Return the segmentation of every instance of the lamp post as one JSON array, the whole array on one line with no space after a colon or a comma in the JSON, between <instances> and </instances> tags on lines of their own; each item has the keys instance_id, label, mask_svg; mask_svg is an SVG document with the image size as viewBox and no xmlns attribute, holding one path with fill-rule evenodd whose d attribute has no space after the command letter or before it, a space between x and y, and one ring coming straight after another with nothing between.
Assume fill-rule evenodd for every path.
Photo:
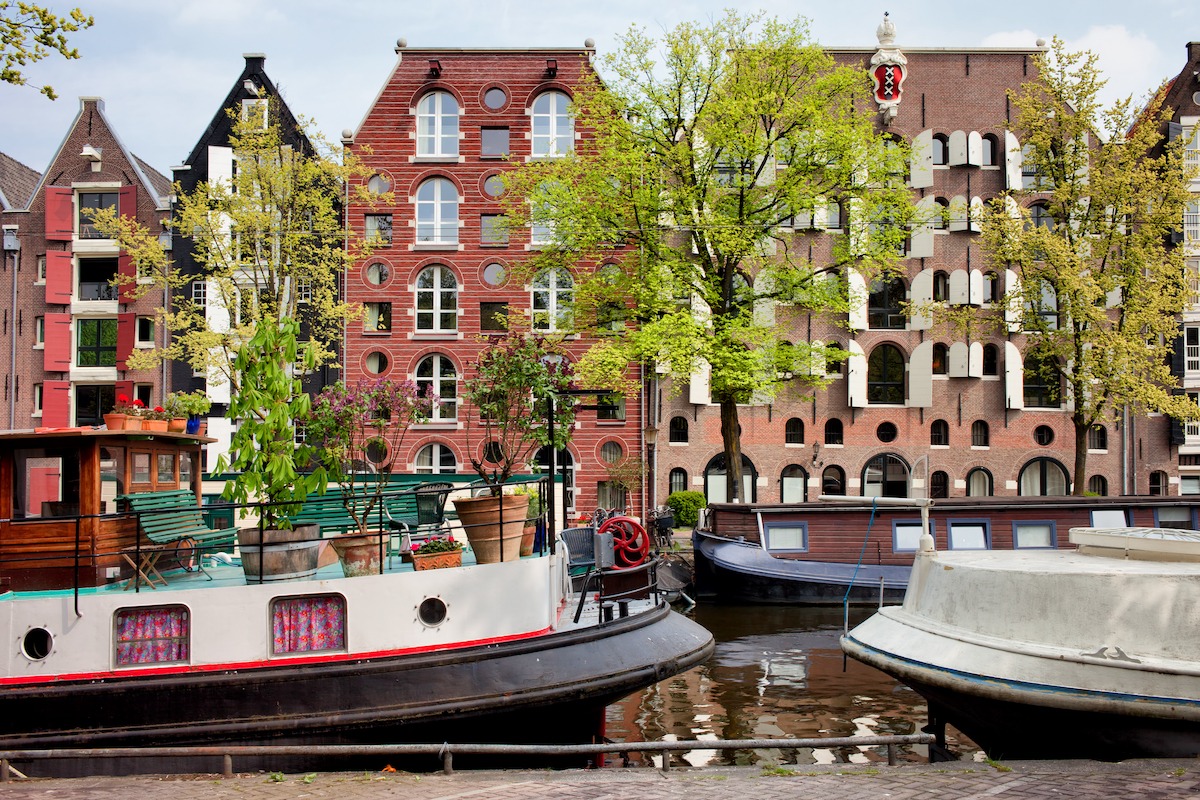
<instances>
[{"instance_id":1,"label":"lamp post","mask_svg":"<svg viewBox=\"0 0 1200 800\"><path fill-rule=\"evenodd\" d=\"M658 431L656 427L648 426L643 431L643 439L645 444L647 469L646 470L648 485L648 506L643 513L649 519L649 511L657 507L657 491L656 478L657 474L656 463L656 444Z\"/></svg>"}]
</instances>

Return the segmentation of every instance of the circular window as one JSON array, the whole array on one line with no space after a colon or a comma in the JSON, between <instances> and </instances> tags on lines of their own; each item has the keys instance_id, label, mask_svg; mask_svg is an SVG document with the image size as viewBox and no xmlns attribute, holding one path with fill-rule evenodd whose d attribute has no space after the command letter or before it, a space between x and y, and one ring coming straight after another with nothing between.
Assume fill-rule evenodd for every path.
<instances>
[{"instance_id":1,"label":"circular window","mask_svg":"<svg viewBox=\"0 0 1200 800\"><path fill-rule=\"evenodd\" d=\"M365 272L367 282L374 286L384 286L390 279L390 269L388 265L381 262L374 262L368 266Z\"/></svg>"},{"instance_id":2,"label":"circular window","mask_svg":"<svg viewBox=\"0 0 1200 800\"><path fill-rule=\"evenodd\" d=\"M383 463L387 460L388 452L387 444L383 439L375 438L368 442L365 448L365 455L368 461L373 464L378 465Z\"/></svg>"},{"instance_id":3,"label":"circular window","mask_svg":"<svg viewBox=\"0 0 1200 800\"><path fill-rule=\"evenodd\" d=\"M491 464L500 464L503 460L503 454L498 441L490 441L484 446L483 458L484 462Z\"/></svg>"},{"instance_id":4,"label":"circular window","mask_svg":"<svg viewBox=\"0 0 1200 800\"><path fill-rule=\"evenodd\" d=\"M503 265L496 263L489 263L484 267L482 277L484 282L490 286L495 287L499 287L504 284L506 277L506 271Z\"/></svg>"},{"instance_id":5,"label":"circular window","mask_svg":"<svg viewBox=\"0 0 1200 800\"><path fill-rule=\"evenodd\" d=\"M508 97L506 91L499 87L492 87L485 92L483 100L486 107L492 110L498 110L504 107L508 101Z\"/></svg>"},{"instance_id":6,"label":"circular window","mask_svg":"<svg viewBox=\"0 0 1200 800\"><path fill-rule=\"evenodd\" d=\"M44 659L50 654L53 644L53 635L44 628L33 628L26 633L22 641L22 653L30 660L35 661Z\"/></svg>"},{"instance_id":7,"label":"circular window","mask_svg":"<svg viewBox=\"0 0 1200 800\"><path fill-rule=\"evenodd\" d=\"M613 464L618 463L622 458L624 454L624 450L618 442L610 441L601 446L601 457L606 463Z\"/></svg>"},{"instance_id":8,"label":"circular window","mask_svg":"<svg viewBox=\"0 0 1200 800\"><path fill-rule=\"evenodd\" d=\"M373 194L378 195L383 194L391 190L391 182L389 178L382 174L375 174L368 180L367 185L368 191Z\"/></svg>"},{"instance_id":9,"label":"circular window","mask_svg":"<svg viewBox=\"0 0 1200 800\"><path fill-rule=\"evenodd\" d=\"M446 620L448 613L448 608L445 602L436 597L430 597L423 600L418 607L417 611L420 622L429 627L433 627L439 625Z\"/></svg>"},{"instance_id":10,"label":"circular window","mask_svg":"<svg viewBox=\"0 0 1200 800\"><path fill-rule=\"evenodd\" d=\"M1054 432L1049 426L1041 425L1036 428L1034 432L1035 441L1042 446L1046 446L1052 443L1054 439Z\"/></svg>"},{"instance_id":11,"label":"circular window","mask_svg":"<svg viewBox=\"0 0 1200 800\"><path fill-rule=\"evenodd\" d=\"M877 436L880 441L885 443L889 443L895 440L898 434L898 428L892 423L888 422L884 422L877 427Z\"/></svg>"},{"instance_id":12,"label":"circular window","mask_svg":"<svg viewBox=\"0 0 1200 800\"><path fill-rule=\"evenodd\" d=\"M387 355L380 351L373 351L366 356L365 367L368 372L375 375L380 375L387 371L389 364L389 360Z\"/></svg>"},{"instance_id":13,"label":"circular window","mask_svg":"<svg viewBox=\"0 0 1200 800\"><path fill-rule=\"evenodd\" d=\"M502 176L495 174L486 178L483 185L484 192L490 197L497 198L504 193L504 182Z\"/></svg>"}]
</instances>

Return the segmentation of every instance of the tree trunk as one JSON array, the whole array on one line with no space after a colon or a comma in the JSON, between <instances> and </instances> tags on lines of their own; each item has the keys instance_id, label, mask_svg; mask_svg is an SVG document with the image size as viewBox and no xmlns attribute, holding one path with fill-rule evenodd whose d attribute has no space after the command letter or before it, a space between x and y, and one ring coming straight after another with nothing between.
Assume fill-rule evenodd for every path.
<instances>
[{"instance_id":1,"label":"tree trunk","mask_svg":"<svg viewBox=\"0 0 1200 800\"><path fill-rule=\"evenodd\" d=\"M1087 463L1089 426L1079 420L1074 420L1075 442L1075 451L1072 496L1083 496L1087 488Z\"/></svg>"},{"instance_id":2,"label":"tree trunk","mask_svg":"<svg viewBox=\"0 0 1200 800\"><path fill-rule=\"evenodd\" d=\"M743 502L749 499L742 496L742 487L743 483L739 429L738 409L735 400L726 397L720 401L721 421L721 430L726 463L727 483L727 498L729 502Z\"/></svg>"}]
</instances>

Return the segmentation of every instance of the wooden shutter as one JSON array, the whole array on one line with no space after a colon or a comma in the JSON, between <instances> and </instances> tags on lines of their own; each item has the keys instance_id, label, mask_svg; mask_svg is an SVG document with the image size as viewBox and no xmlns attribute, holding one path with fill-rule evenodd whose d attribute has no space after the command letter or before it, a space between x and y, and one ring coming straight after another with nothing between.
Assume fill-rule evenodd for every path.
<instances>
[{"instance_id":1,"label":"wooden shutter","mask_svg":"<svg viewBox=\"0 0 1200 800\"><path fill-rule=\"evenodd\" d=\"M71 303L73 292L74 262L72 254L66 251L51 251L46 253L46 267L45 300L48 304L67 305Z\"/></svg>"},{"instance_id":2,"label":"wooden shutter","mask_svg":"<svg viewBox=\"0 0 1200 800\"><path fill-rule=\"evenodd\" d=\"M867 407L867 361L865 352L860 344L851 339L848 343L849 356L847 360L847 380L848 406L858 408Z\"/></svg>"},{"instance_id":3,"label":"wooden shutter","mask_svg":"<svg viewBox=\"0 0 1200 800\"><path fill-rule=\"evenodd\" d=\"M137 291L136 276L136 270L131 256L127 253L121 252L118 257L118 263L117 274L121 281L119 285L119 300L123 303L130 303L135 300Z\"/></svg>"},{"instance_id":4,"label":"wooden shutter","mask_svg":"<svg viewBox=\"0 0 1200 800\"><path fill-rule=\"evenodd\" d=\"M847 272L849 309L848 314L848 326L854 330L865 330L868 326L868 293L864 277L857 270L849 268Z\"/></svg>"},{"instance_id":5,"label":"wooden shutter","mask_svg":"<svg viewBox=\"0 0 1200 800\"><path fill-rule=\"evenodd\" d=\"M136 315L132 313L117 314L117 337L116 368L123 371L127 369L126 361L134 348L137 324Z\"/></svg>"},{"instance_id":6,"label":"wooden shutter","mask_svg":"<svg viewBox=\"0 0 1200 800\"><path fill-rule=\"evenodd\" d=\"M1006 405L1006 409L1023 409L1023 362L1017 346L1011 342L1005 342L1004 349L1005 362L1004 366Z\"/></svg>"},{"instance_id":7,"label":"wooden shutter","mask_svg":"<svg viewBox=\"0 0 1200 800\"><path fill-rule=\"evenodd\" d=\"M71 314L49 313L44 316L45 324L43 357L45 371L67 372L70 368L72 347L71 330Z\"/></svg>"},{"instance_id":8,"label":"wooden shutter","mask_svg":"<svg viewBox=\"0 0 1200 800\"><path fill-rule=\"evenodd\" d=\"M45 238L52 241L72 241L75 231L74 216L74 192L71 188L47 187L45 191Z\"/></svg>"},{"instance_id":9,"label":"wooden shutter","mask_svg":"<svg viewBox=\"0 0 1200 800\"><path fill-rule=\"evenodd\" d=\"M43 385L42 406L42 426L56 428L70 426L70 396L71 384L67 381L45 381Z\"/></svg>"},{"instance_id":10,"label":"wooden shutter","mask_svg":"<svg viewBox=\"0 0 1200 800\"><path fill-rule=\"evenodd\" d=\"M1023 159L1021 146L1017 137L1010 131L1005 131L1004 142L1004 158L1006 182L1004 187L1011 190L1019 190L1023 189L1022 172Z\"/></svg>"},{"instance_id":11,"label":"wooden shutter","mask_svg":"<svg viewBox=\"0 0 1200 800\"><path fill-rule=\"evenodd\" d=\"M948 156L948 162L949 166L960 166L968 164L968 156L967 135L963 130L952 131L949 137Z\"/></svg>"},{"instance_id":12,"label":"wooden shutter","mask_svg":"<svg viewBox=\"0 0 1200 800\"><path fill-rule=\"evenodd\" d=\"M933 186L933 167L932 130L926 130L914 137L911 145L910 156L910 179L909 183L912 188L925 188Z\"/></svg>"},{"instance_id":13,"label":"wooden shutter","mask_svg":"<svg viewBox=\"0 0 1200 800\"><path fill-rule=\"evenodd\" d=\"M120 187L118 195L118 212L119 216L134 219L137 215L137 194L135 185L129 185Z\"/></svg>"},{"instance_id":14,"label":"wooden shutter","mask_svg":"<svg viewBox=\"0 0 1200 800\"><path fill-rule=\"evenodd\" d=\"M968 370L969 348L965 342L955 342L950 345L948 356L948 373L949 377L956 378L968 377Z\"/></svg>"},{"instance_id":15,"label":"wooden shutter","mask_svg":"<svg viewBox=\"0 0 1200 800\"><path fill-rule=\"evenodd\" d=\"M909 360L908 403L909 407L921 407L928 408L932 406L932 357L933 343L928 340L919 344L913 351Z\"/></svg>"},{"instance_id":16,"label":"wooden shutter","mask_svg":"<svg viewBox=\"0 0 1200 800\"><path fill-rule=\"evenodd\" d=\"M933 281L934 271L926 269L914 276L910 286L911 314L908 322L910 330L926 330L932 326L932 317L930 306L933 302Z\"/></svg>"}]
</instances>

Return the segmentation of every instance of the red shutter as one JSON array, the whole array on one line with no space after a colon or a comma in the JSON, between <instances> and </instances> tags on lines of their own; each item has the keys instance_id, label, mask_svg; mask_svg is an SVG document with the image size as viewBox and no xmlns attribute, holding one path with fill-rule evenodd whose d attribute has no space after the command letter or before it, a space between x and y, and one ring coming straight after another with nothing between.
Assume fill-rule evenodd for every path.
<instances>
[{"instance_id":1,"label":"red shutter","mask_svg":"<svg viewBox=\"0 0 1200 800\"><path fill-rule=\"evenodd\" d=\"M70 426L70 381L47 381L43 383L42 408L42 426L54 428Z\"/></svg>"},{"instance_id":2,"label":"red shutter","mask_svg":"<svg viewBox=\"0 0 1200 800\"><path fill-rule=\"evenodd\" d=\"M116 381L114 389L114 399L120 398L123 395L131 400L135 397L134 381ZM110 409L101 409L101 413L106 413Z\"/></svg>"},{"instance_id":3,"label":"red shutter","mask_svg":"<svg viewBox=\"0 0 1200 800\"><path fill-rule=\"evenodd\" d=\"M136 298L137 285L136 280L136 270L130 255L123 252L118 257L118 266L117 273L122 279L119 285L119 300L123 303L132 303Z\"/></svg>"},{"instance_id":4,"label":"red shutter","mask_svg":"<svg viewBox=\"0 0 1200 800\"><path fill-rule=\"evenodd\" d=\"M72 347L71 334L71 314L45 314L44 369L48 371L57 371L64 372L70 369Z\"/></svg>"},{"instance_id":5,"label":"red shutter","mask_svg":"<svg viewBox=\"0 0 1200 800\"><path fill-rule=\"evenodd\" d=\"M75 232L74 215L74 192L71 188L47 187L45 191L45 219L46 239L54 241L71 241Z\"/></svg>"},{"instance_id":6,"label":"red shutter","mask_svg":"<svg viewBox=\"0 0 1200 800\"><path fill-rule=\"evenodd\" d=\"M70 252L62 251L51 251L46 253L46 267L45 298L47 303L54 304L69 305L73 292L73 257Z\"/></svg>"},{"instance_id":7,"label":"red shutter","mask_svg":"<svg viewBox=\"0 0 1200 800\"><path fill-rule=\"evenodd\" d=\"M126 361L134 347L137 323L135 314L131 313L118 314L116 364L117 370L127 370Z\"/></svg>"},{"instance_id":8,"label":"red shutter","mask_svg":"<svg viewBox=\"0 0 1200 800\"><path fill-rule=\"evenodd\" d=\"M119 191L118 204L118 214L123 217L136 218L137 214L137 206L136 185L122 186Z\"/></svg>"}]
</instances>

